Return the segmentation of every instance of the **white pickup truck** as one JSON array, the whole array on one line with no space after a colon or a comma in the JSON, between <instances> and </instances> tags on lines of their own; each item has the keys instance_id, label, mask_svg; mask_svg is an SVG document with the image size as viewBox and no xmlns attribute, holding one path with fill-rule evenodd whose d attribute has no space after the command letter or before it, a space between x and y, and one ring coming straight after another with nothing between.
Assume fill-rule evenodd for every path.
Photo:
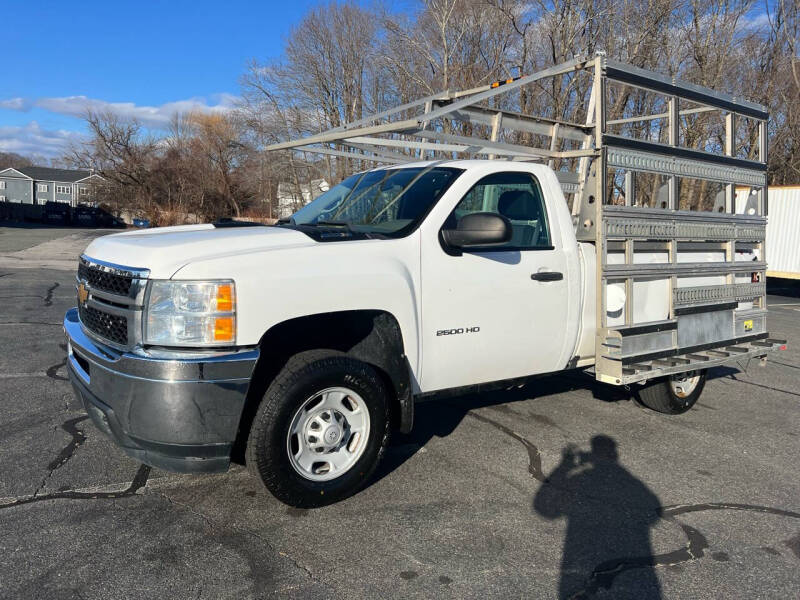
<instances>
[{"instance_id":1,"label":"white pickup truck","mask_svg":"<svg viewBox=\"0 0 800 600\"><path fill-rule=\"evenodd\" d=\"M657 411L674 414L689 410L702 392L707 367L742 358L761 357L783 344L766 333L763 281L763 217L618 206L593 201L604 180L596 174L608 156L609 140L599 140L583 153L584 197L594 216L567 208L563 175L544 163L496 159L504 152L520 153L519 147L489 140L483 149L493 160L428 160L396 164L354 174L280 224L268 227L226 222L126 232L95 239L80 260L77 278L78 306L65 315L69 377L96 425L132 456L148 464L179 472L223 471L240 451L250 469L280 501L297 506L319 506L347 497L365 484L383 455L393 429L411 430L415 399L436 392L580 368L611 384L630 384L634 397ZM419 131L432 133L423 115Z\"/></svg>"}]
</instances>

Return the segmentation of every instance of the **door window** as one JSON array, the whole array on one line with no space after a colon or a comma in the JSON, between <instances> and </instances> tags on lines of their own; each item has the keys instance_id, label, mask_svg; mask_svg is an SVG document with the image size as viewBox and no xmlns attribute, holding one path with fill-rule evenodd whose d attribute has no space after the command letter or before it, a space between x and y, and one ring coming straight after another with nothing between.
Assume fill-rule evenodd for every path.
<instances>
[{"instance_id":1,"label":"door window","mask_svg":"<svg viewBox=\"0 0 800 600\"><path fill-rule=\"evenodd\" d=\"M490 212L504 216L512 223L512 239L505 244L491 247L491 249L521 250L532 249L552 249L551 239L542 192L537 180L530 173L514 172L506 172L492 174L478 181L462 199L448 219L444 228L456 228L458 220L469 214L479 212Z\"/></svg>"}]
</instances>

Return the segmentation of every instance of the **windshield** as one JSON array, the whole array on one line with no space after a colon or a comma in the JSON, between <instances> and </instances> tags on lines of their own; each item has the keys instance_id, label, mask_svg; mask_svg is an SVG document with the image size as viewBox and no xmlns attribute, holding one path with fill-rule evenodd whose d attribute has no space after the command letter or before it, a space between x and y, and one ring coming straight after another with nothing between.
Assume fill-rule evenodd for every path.
<instances>
[{"instance_id":1,"label":"windshield","mask_svg":"<svg viewBox=\"0 0 800 600\"><path fill-rule=\"evenodd\" d=\"M345 225L357 232L393 235L403 234L415 226L462 171L454 168L427 166L376 170L351 176L316 199L293 215L293 225Z\"/></svg>"}]
</instances>

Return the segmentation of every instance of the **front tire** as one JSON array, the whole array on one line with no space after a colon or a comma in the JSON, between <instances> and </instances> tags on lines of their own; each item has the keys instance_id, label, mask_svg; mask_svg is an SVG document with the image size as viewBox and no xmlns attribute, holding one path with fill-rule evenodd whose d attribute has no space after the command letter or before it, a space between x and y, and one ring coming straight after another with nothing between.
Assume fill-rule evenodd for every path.
<instances>
[{"instance_id":1,"label":"front tire","mask_svg":"<svg viewBox=\"0 0 800 600\"><path fill-rule=\"evenodd\" d=\"M365 485L382 457L388 444L390 432L389 403L387 389L378 373L369 365L338 352L321 350L300 353L290 359L268 388L257 411L248 439L246 454L247 467L277 499L291 506L306 508L317 507L333 503L353 495Z\"/></svg>"},{"instance_id":2,"label":"front tire","mask_svg":"<svg viewBox=\"0 0 800 600\"><path fill-rule=\"evenodd\" d=\"M698 370L665 377L640 389L637 395L638 401L645 406L660 413L669 414L680 414L686 412L694 406L703 391L706 379L706 370Z\"/></svg>"}]
</instances>

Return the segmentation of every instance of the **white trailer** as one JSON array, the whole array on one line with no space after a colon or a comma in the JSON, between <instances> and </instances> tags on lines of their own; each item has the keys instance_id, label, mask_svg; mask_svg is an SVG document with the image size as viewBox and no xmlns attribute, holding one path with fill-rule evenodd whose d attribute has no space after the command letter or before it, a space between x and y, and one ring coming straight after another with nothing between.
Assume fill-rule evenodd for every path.
<instances>
[{"instance_id":1,"label":"white trailer","mask_svg":"<svg viewBox=\"0 0 800 600\"><path fill-rule=\"evenodd\" d=\"M770 186L768 203L769 207L769 213L766 232L767 244L769 248L766 276L775 278L800 280L800 185L796 186ZM749 189L737 189L737 213L745 214Z\"/></svg>"}]
</instances>

